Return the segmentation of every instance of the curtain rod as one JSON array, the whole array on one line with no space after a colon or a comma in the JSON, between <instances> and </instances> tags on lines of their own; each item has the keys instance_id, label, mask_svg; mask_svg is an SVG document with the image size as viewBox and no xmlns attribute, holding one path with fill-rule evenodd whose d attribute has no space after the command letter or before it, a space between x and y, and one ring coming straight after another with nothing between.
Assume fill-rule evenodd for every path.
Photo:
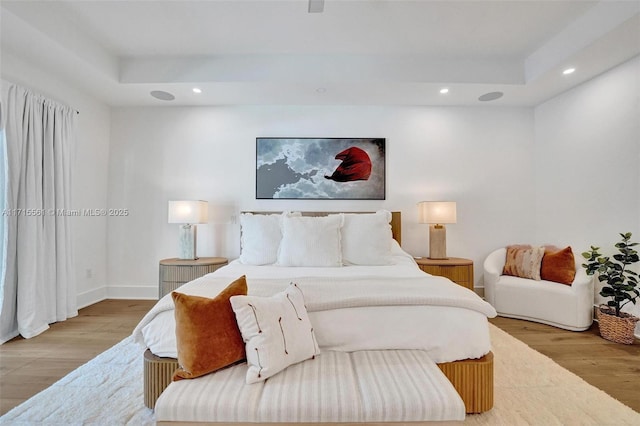
<instances>
[{"instance_id":1,"label":"curtain rod","mask_svg":"<svg viewBox=\"0 0 640 426\"><path fill-rule=\"evenodd\" d=\"M46 98L50 98L53 101L59 104L67 107L75 111L76 115L80 115L80 111L76 110L77 109L72 108L65 103L58 100L54 97L52 97L48 95L42 94L39 90L30 88L28 85L24 85L16 83L10 80L6 79L3 78L2 80L7 83L10 84L17 86L30 91L40 96L42 96Z\"/></svg>"}]
</instances>

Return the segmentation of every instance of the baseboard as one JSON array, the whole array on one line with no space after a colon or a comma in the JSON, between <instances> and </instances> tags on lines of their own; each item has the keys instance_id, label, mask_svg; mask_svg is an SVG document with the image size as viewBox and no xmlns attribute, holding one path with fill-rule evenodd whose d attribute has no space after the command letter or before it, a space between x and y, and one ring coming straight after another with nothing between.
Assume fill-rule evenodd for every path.
<instances>
[{"instance_id":1,"label":"baseboard","mask_svg":"<svg viewBox=\"0 0 640 426\"><path fill-rule=\"evenodd\" d=\"M106 298L111 299L157 300L158 298L158 286L108 286L107 291Z\"/></svg>"},{"instance_id":2,"label":"baseboard","mask_svg":"<svg viewBox=\"0 0 640 426\"><path fill-rule=\"evenodd\" d=\"M77 301L78 309L80 309L96 303L106 299L107 297L107 290L105 286L84 292L77 295Z\"/></svg>"},{"instance_id":3,"label":"baseboard","mask_svg":"<svg viewBox=\"0 0 640 426\"><path fill-rule=\"evenodd\" d=\"M77 295L77 301L78 309L81 309L107 299L121 299L144 300L158 300L158 287L142 286L114 286L108 287L104 286L99 288L90 290Z\"/></svg>"}]
</instances>

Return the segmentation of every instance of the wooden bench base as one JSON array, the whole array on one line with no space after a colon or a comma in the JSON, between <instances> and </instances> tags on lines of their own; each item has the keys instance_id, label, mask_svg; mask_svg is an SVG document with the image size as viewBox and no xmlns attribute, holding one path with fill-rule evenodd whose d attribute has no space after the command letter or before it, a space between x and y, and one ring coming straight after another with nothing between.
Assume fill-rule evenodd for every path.
<instances>
[{"instance_id":1,"label":"wooden bench base","mask_svg":"<svg viewBox=\"0 0 640 426\"><path fill-rule=\"evenodd\" d=\"M437 365L453 385L456 390L463 400L468 414L473 413L481 413L489 410L493 407L494 401L493 363L494 359L494 353L490 352L481 358L438 364Z\"/></svg>"},{"instance_id":2,"label":"wooden bench base","mask_svg":"<svg viewBox=\"0 0 640 426\"><path fill-rule=\"evenodd\" d=\"M467 413L480 413L490 410L493 406L493 366L494 356L490 351L488 354L479 359L474 359L438 364L441 370L453 385L465 404ZM153 409L158 398L171 381L174 372L178 367L177 359L157 357L148 350L144 354L144 402L147 407Z\"/></svg>"},{"instance_id":3,"label":"wooden bench base","mask_svg":"<svg viewBox=\"0 0 640 426\"><path fill-rule=\"evenodd\" d=\"M178 363L176 359L159 357L153 354L148 348L144 354L144 402L146 407L153 409L158 398L163 391L172 381L173 374L178 367Z\"/></svg>"}]
</instances>

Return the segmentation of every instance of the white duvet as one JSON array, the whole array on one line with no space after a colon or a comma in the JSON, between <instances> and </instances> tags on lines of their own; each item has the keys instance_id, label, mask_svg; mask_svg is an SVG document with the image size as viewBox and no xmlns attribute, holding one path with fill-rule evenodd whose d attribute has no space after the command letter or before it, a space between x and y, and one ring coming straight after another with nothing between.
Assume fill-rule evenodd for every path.
<instances>
[{"instance_id":1,"label":"white duvet","mask_svg":"<svg viewBox=\"0 0 640 426\"><path fill-rule=\"evenodd\" d=\"M496 315L496 311L473 292L446 279L425 274L417 266L412 257L396 246L394 250L394 264L386 266L349 266L334 268L251 266L234 261L227 266L182 286L178 291L188 294L210 297L214 297L234 279L245 274L250 295L269 296L283 290L291 281L295 281L303 291L308 312L321 350L347 351L395 349L418 349L427 351L431 359L438 363L483 356L491 350L487 318ZM145 344L155 355L177 358L173 304L170 294L163 297L142 320L133 333L134 339Z\"/></svg>"}]
</instances>

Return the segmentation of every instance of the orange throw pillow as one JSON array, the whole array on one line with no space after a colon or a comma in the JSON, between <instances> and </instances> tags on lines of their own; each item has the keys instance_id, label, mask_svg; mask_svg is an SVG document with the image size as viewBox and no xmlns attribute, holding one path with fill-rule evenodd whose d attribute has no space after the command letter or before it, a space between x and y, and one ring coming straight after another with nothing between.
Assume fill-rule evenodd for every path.
<instances>
[{"instance_id":1,"label":"orange throw pillow","mask_svg":"<svg viewBox=\"0 0 640 426\"><path fill-rule=\"evenodd\" d=\"M179 368L174 372L173 381L195 378L215 371L245 359L245 346L230 303L230 297L238 295L247 295L247 288L246 277L242 276L233 282L213 299L203 297L186 295L175 291L172 294L175 306L176 333L178 360Z\"/></svg>"},{"instance_id":2,"label":"orange throw pillow","mask_svg":"<svg viewBox=\"0 0 640 426\"><path fill-rule=\"evenodd\" d=\"M575 261L571 247L566 247L565 249L559 250L555 250L548 248L545 250L545 254L542 260L541 271L541 276L542 280L557 282L562 284L571 285L575 278L576 271L575 268Z\"/></svg>"}]
</instances>

